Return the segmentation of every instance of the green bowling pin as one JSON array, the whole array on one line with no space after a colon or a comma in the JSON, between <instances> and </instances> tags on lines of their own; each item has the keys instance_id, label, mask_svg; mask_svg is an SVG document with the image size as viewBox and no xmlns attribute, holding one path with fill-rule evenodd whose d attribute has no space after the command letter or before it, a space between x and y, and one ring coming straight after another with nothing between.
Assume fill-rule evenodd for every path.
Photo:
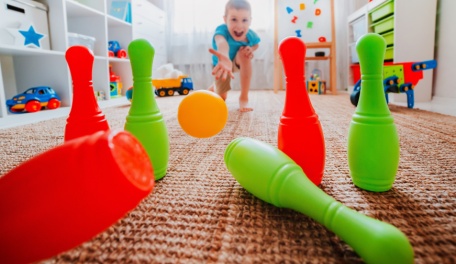
<instances>
[{"instance_id":1,"label":"green bowling pin","mask_svg":"<svg viewBox=\"0 0 456 264\"><path fill-rule=\"evenodd\" d=\"M134 94L132 100L130 109L126 119L125 129L134 135L142 144L148 154L154 170L155 180L159 180L165 176L167 169L169 157L169 139L166 124L155 100L151 79L152 79L152 64L155 51L149 42L143 39L138 39L131 42L128 47L128 52L130 59L133 77L133 84Z\"/></svg>"},{"instance_id":2,"label":"green bowling pin","mask_svg":"<svg viewBox=\"0 0 456 264\"><path fill-rule=\"evenodd\" d=\"M384 38L372 32L361 37L358 41L356 47L360 61L361 73L361 85L362 89L357 107L353 115L348 134L348 163L351 177L355 185L365 190L377 192L388 191L394 183L399 162L399 139L395 124L385 99L383 84L383 63L386 45Z\"/></svg>"},{"instance_id":3,"label":"green bowling pin","mask_svg":"<svg viewBox=\"0 0 456 264\"><path fill-rule=\"evenodd\" d=\"M281 151L271 145L249 138L237 138L230 143L225 151L224 159L227 167L237 181L248 191L264 201L279 207L292 209L302 213L321 223L352 247L366 263L413 263L414 259L413 248L405 235L398 229L390 224L374 219L359 213L343 205L328 195L310 181L301 168L294 161Z\"/></svg>"}]
</instances>

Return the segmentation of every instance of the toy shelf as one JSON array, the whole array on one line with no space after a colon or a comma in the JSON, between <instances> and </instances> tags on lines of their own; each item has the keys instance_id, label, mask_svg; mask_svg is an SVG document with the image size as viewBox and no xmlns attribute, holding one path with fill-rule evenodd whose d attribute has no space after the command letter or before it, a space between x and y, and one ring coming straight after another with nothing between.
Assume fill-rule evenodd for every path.
<instances>
[{"instance_id":1,"label":"toy shelf","mask_svg":"<svg viewBox=\"0 0 456 264\"><path fill-rule=\"evenodd\" d=\"M133 39L141 37L150 41L156 49L157 62L163 64L167 62L165 39L164 35L165 17L164 11L158 8L148 0L129 0L131 7L132 22L127 22L109 14L113 0L38 0L30 2L44 4L47 9L47 22L49 30L48 36L50 49L20 46L0 43L0 129L17 125L31 123L67 115L72 103L72 79L65 58L65 53L70 44L70 36L87 36L87 39L95 39L91 47L95 58L92 73L92 79L95 92L100 91L106 96L105 100L97 101L101 107L125 104L129 101L124 97L110 97L110 65L115 74L121 77L123 93L132 85L132 76L129 58L108 57L108 41L117 40L122 48L127 50L129 44ZM31 87L43 85L52 87L62 99L61 108L53 110L43 110L36 113L14 114L9 112L6 106L6 100ZM146 34L141 30L145 27L151 28L151 32ZM160 66L154 62L154 68ZM148 15L144 19L144 14Z\"/></svg>"},{"instance_id":2,"label":"toy shelf","mask_svg":"<svg viewBox=\"0 0 456 264\"><path fill-rule=\"evenodd\" d=\"M381 34L385 39L388 45L385 56L386 59L395 63L421 61L425 61L434 59L435 25L437 9L437 0L375 0L365 5L350 15L347 20L348 32L348 47L349 61L347 66L349 70L346 86L351 94L354 84L354 76L352 68L359 62L355 49L358 38L367 33L374 32ZM432 96L433 70L423 71L424 77L415 88L415 102L421 102L431 101ZM391 102L406 102L406 97L402 94L393 94Z\"/></svg>"}]
</instances>

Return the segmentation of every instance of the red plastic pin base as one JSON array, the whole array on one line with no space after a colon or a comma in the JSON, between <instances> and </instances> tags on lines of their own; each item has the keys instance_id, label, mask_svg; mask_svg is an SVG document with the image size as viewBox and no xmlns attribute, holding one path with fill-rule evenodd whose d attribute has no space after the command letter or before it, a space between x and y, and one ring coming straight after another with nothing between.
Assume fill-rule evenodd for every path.
<instances>
[{"instance_id":1,"label":"red plastic pin base","mask_svg":"<svg viewBox=\"0 0 456 264\"><path fill-rule=\"evenodd\" d=\"M154 186L153 170L147 154L139 141L127 131L116 132L110 131L101 131L91 135L74 139L34 157L23 163L0 178L0 263L28 263L43 260L70 249L92 238L109 227L138 205L152 190Z\"/></svg>"}]
</instances>

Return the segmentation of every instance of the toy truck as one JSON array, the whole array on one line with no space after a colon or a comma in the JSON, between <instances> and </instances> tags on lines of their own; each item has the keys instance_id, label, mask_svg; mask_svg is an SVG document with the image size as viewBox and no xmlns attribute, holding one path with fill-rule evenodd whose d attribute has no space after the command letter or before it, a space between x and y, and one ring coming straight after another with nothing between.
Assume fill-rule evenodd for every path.
<instances>
[{"instance_id":1,"label":"toy truck","mask_svg":"<svg viewBox=\"0 0 456 264\"><path fill-rule=\"evenodd\" d=\"M423 70L435 69L438 63L434 60L428 60L430 61L397 63L385 63L383 70L383 84L386 101L389 102L388 93L405 93L407 96L407 104L408 108L413 108L414 104L414 88L423 77ZM359 69L358 67L357 71L354 71L354 75L357 76L358 80L350 97L351 103L357 107L361 90L361 83Z\"/></svg>"},{"instance_id":2,"label":"toy truck","mask_svg":"<svg viewBox=\"0 0 456 264\"><path fill-rule=\"evenodd\" d=\"M181 95L186 95L191 91L189 90L193 90L193 83L191 78L186 75L182 75L175 79L154 79L153 78L152 83L155 88L155 94L160 97L169 96L173 96L175 92L179 93Z\"/></svg>"}]
</instances>

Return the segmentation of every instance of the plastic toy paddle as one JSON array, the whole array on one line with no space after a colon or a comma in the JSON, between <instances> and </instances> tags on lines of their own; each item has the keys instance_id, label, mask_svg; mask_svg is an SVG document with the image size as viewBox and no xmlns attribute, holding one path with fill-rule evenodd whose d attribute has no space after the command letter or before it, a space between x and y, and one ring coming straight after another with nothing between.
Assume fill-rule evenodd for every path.
<instances>
[{"instance_id":1,"label":"plastic toy paddle","mask_svg":"<svg viewBox=\"0 0 456 264\"><path fill-rule=\"evenodd\" d=\"M286 77L286 94L283 112L280 121L278 131L278 148L285 153L299 165L314 184L320 185L323 177L325 162L325 145L323 131L318 116L314 110L307 92L305 81L305 61L306 47L303 41L297 37L287 37L280 42L279 51L282 61Z\"/></svg>"},{"instance_id":2,"label":"plastic toy paddle","mask_svg":"<svg viewBox=\"0 0 456 264\"><path fill-rule=\"evenodd\" d=\"M215 135L221 131L225 126L228 118L228 109L223 99L218 95L216 93L204 90L199 90L188 95L180 102L178 110L178 121L182 129L191 136L199 138L207 138Z\"/></svg>"},{"instance_id":3,"label":"plastic toy paddle","mask_svg":"<svg viewBox=\"0 0 456 264\"><path fill-rule=\"evenodd\" d=\"M362 90L357 107L351 121L348 134L348 162L351 176L354 184L359 187L366 190L378 192L390 190L394 182L399 163L399 138L394 121L387 104L383 87L383 62L386 46L384 38L378 34L370 33L361 37L358 41L356 47L360 61L361 73L361 82Z\"/></svg>"},{"instance_id":4,"label":"plastic toy paddle","mask_svg":"<svg viewBox=\"0 0 456 264\"><path fill-rule=\"evenodd\" d=\"M28 263L43 260L70 249L92 238L115 223L128 212L133 209L150 193L154 186L153 171L146 152L138 140L128 132L101 131L91 135L68 141L21 164L0 178L0 263Z\"/></svg>"},{"instance_id":5,"label":"plastic toy paddle","mask_svg":"<svg viewBox=\"0 0 456 264\"><path fill-rule=\"evenodd\" d=\"M155 174L155 179L158 180L162 178L166 175L169 157L169 139L166 124L155 100L152 85L152 64L155 51L149 42L144 39L137 39L130 43L128 49L133 76L133 83L134 95L132 98L130 110L126 118L125 129L135 135L145 148L153 165Z\"/></svg>"},{"instance_id":6,"label":"plastic toy paddle","mask_svg":"<svg viewBox=\"0 0 456 264\"><path fill-rule=\"evenodd\" d=\"M309 180L298 165L290 158L278 149L260 141L248 138L237 138L230 143L225 151L224 159L227 167L237 181L248 191L264 201L279 207L289 208L302 213L321 223L337 235L349 245L368 263L413 263L414 259L413 249L407 238L400 230L393 226L359 213L345 206L326 194Z\"/></svg>"},{"instance_id":7,"label":"plastic toy paddle","mask_svg":"<svg viewBox=\"0 0 456 264\"><path fill-rule=\"evenodd\" d=\"M73 85L73 98L70 112L67 121L65 129L64 140L67 141L78 137L90 135L96 132L110 129L108 122L99 107L95 97L92 82L92 73L94 58L93 53L87 48L83 46L73 46L67 49L65 57L72 77Z\"/></svg>"}]
</instances>

